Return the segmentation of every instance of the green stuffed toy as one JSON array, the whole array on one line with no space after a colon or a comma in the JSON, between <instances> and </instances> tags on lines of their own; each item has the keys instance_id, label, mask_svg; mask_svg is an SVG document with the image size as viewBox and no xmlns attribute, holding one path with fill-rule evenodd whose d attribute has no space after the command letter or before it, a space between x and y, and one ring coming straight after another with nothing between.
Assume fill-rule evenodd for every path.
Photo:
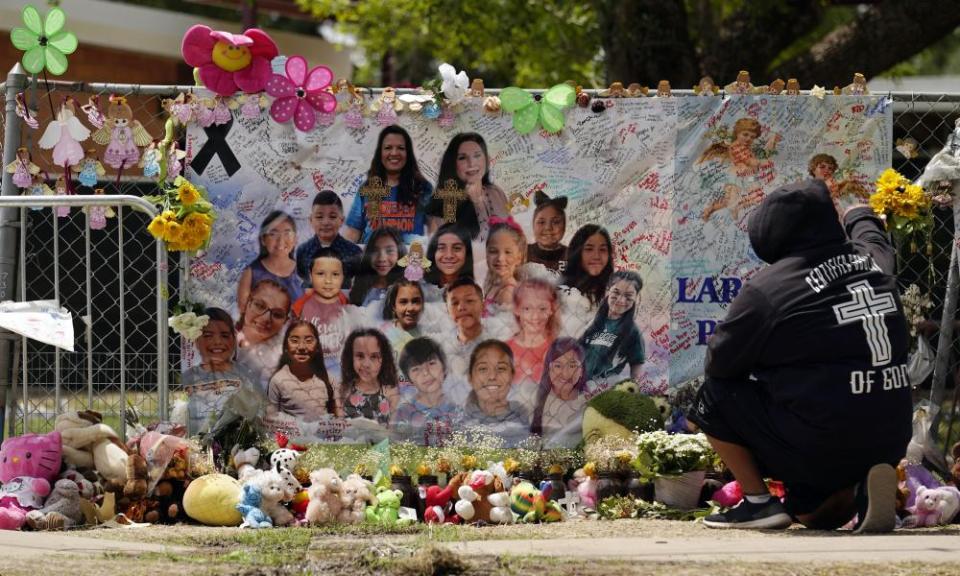
<instances>
[{"instance_id":1,"label":"green stuffed toy","mask_svg":"<svg viewBox=\"0 0 960 576\"><path fill-rule=\"evenodd\" d=\"M588 402L583 415L582 428L583 439L586 444L603 436L616 436L628 439L632 438L632 431L636 430L641 433L663 429L664 421L660 410L653 398L639 393L639 388L635 382L627 380L593 398Z\"/></svg>"},{"instance_id":2,"label":"green stuffed toy","mask_svg":"<svg viewBox=\"0 0 960 576\"><path fill-rule=\"evenodd\" d=\"M390 526L405 526L413 523L413 520L406 518L401 519L399 511L400 510L403 493L399 490L393 490L383 487L379 487L376 496L376 505L366 506L365 513L365 517L367 522Z\"/></svg>"},{"instance_id":3,"label":"green stuffed toy","mask_svg":"<svg viewBox=\"0 0 960 576\"><path fill-rule=\"evenodd\" d=\"M563 512L558 503L549 499L549 492L538 490L533 484L524 481L514 485L510 493L510 501L511 509L519 515L522 522L556 522L563 520Z\"/></svg>"}]
</instances>

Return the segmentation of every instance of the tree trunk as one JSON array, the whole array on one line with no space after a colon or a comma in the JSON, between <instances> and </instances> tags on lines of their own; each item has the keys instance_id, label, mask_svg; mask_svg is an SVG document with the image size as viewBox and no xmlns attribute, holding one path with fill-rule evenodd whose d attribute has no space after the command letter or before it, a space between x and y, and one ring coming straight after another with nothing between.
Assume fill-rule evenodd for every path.
<instances>
[{"instance_id":1,"label":"tree trunk","mask_svg":"<svg viewBox=\"0 0 960 576\"><path fill-rule=\"evenodd\" d=\"M686 13L683 0L594 0L599 20L605 58L607 82L620 81L626 85L632 82L638 82L655 88L659 79L668 79L677 87L691 86L699 79L695 53L688 34Z\"/></svg>"},{"instance_id":2,"label":"tree trunk","mask_svg":"<svg viewBox=\"0 0 960 576\"><path fill-rule=\"evenodd\" d=\"M878 75L931 45L952 32L960 23L960 7L956 0L885 0L866 10L854 21L831 32L807 52L777 67L776 72L783 76L789 75L799 78L804 88L816 83L827 87L844 86L850 83L854 72L861 72L869 78Z\"/></svg>"},{"instance_id":3,"label":"tree trunk","mask_svg":"<svg viewBox=\"0 0 960 576\"><path fill-rule=\"evenodd\" d=\"M746 70L751 73L754 85L767 84L778 76L769 74L771 60L792 44L795 40L810 32L821 21L822 13L819 0L789 0L781 2L746 2L740 10L722 20L715 30L700 29L701 62L702 72L711 75L717 84L722 86L735 80L739 70Z\"/></svg>"}]
</instances>

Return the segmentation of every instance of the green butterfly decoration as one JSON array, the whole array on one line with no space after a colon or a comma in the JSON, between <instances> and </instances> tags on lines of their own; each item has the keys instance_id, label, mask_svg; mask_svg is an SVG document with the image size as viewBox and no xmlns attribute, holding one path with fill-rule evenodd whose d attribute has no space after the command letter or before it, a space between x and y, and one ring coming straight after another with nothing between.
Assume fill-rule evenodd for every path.
<instances>
[{"instance_id":1,"label":"green butterfly decoration","mask_svg":"<svg viewBox=\"0 0 960 576\"><path fill-rule=\"evenodd\" d=\"M67 69L67 56L76 50L78 43L75 34L64 29L66 22L66 15L64 11L56 7L49 11L44 22L35 7L28 5L22 11L23 27L15 27L10 34L11 41L16 48L25 52L22 58L23 68L31 74L37 74L45 68L55 75L62 75Z\"/></svg>"},{"instance_id":2,"label":"green butterfly decoration","mask_svg":"<svg viewBox=\"0 0 960 576\"><path fill-rule=\"evenodd\" d=\"M558 133L563 129L565 122L564 110L574 105L576 96L575 89L567 84L558 84L549 89L539 97L535 97L525 90L514 87L505 88L500 95L501 105L504 110L513 114L513 124L516 131L521 134L527 134L534 130L538 123L549 133Z\"/></svg>"}]
</instances>

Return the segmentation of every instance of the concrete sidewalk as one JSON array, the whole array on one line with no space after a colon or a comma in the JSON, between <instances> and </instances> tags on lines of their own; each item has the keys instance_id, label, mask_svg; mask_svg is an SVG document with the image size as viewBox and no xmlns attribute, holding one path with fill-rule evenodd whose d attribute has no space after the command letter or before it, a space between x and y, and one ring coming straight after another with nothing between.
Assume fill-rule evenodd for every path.
<instances>
[{"instance_id":1,"label":"concrete sidewalk","mask_svg":"<svg viewBox=\"0 0 960 576\"><path fill-rule=\"evenodd\" d=\"M94 538L71 535L61 532L37 532L6 530L0 530L0 558L19 558L44 557L52 554L97 555L107 552L122 553L165 552L165 551L190 552L191 548L151 543L113 540L104 538Z\"/></svg>"},{"instance_id":2,"label":"concrete sidewalk","mask_svg":"<svg viewBox=\"0 0 960 576\"><path fill-rule=\"evenodd\" d=\"M484 555L545 556L575 558L630 559L652 561L689 561L711 562L732 560L766 562L872 562L887 562L960 563L960 537L953 535L900 534L865 536L842 535L799 535L772 539L761 535L732 539L698 538L621 538L470 541L447 545L450 550L467 555Z\"/></svg>"}]
</instances>

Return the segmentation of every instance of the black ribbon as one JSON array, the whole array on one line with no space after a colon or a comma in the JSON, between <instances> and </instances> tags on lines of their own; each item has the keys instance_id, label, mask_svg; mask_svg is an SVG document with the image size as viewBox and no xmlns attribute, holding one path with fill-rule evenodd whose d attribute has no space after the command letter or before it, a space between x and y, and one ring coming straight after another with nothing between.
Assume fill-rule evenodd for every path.
<instances>
[{"instance_id":1,"label":"black ribbon","mask_svg":"<svg viewBox=\"0 0 960 576\"><path fill-rule=\"evenodd\" d=\"M211 160L217 154L228 176L232 176L240 169L241 165L227 143L227 136L234 122L232 114L230 120L226 123L218 125L212 125L203 129L207 136L207 140L189 164L197 174L202 174Z\"/></svg>"}]
</instances>

